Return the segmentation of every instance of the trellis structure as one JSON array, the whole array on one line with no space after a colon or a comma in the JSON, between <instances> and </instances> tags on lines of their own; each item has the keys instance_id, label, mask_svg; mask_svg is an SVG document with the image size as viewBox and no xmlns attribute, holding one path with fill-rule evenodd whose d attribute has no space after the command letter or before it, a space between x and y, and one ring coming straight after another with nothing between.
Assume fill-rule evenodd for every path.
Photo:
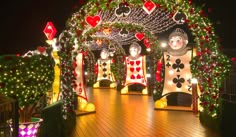
<instances>
[{"instance_id":1,"label":"trellis structure","mask_svg":"<svg viewBox=\"0 0 236 137\"><path fill-rule=\"evenodd\" d=\"M74 40L78 38L78 50L82 50L86 48L88 50L95 50L100 48L102 42L109 46L111 40L124 45L128 45L134 41L140 41L151 51L147 53L152 57L152 62L153 70L156 70L157 66L157 61L163 56L163 52L160 46L160 42L157 37L176 27L182 27L190 31L194 38L196 52L196 56L191 61L191 69L193 76L198 79L200 91L200 104L206 113L213 117L217 116L217 112L219 107L219 93L221 90L222 82L228 74L230 66L229 60L219 49L220 46L218 38L215 33L213 25L200 7L196 7L191 0L150 0L146 1L138 0L90 0L87 4L73 14L68 20L66 24L66 29L61 34L60 43L62 47L60 54L62 77L62 88L61 88L65 106L65 112L71 109L72 104L71 99L74 83L73 68L73 58L77 52L73 50L75 45ZM161 95L163 84L163 80L161 81L155 81L152 91L155 89L154 100L157 100ZM117 66L121 67L123 62L119 60L116 60ZM91 61L89 66L93 66L95 61Z\"/></svg>"}]
</instances>

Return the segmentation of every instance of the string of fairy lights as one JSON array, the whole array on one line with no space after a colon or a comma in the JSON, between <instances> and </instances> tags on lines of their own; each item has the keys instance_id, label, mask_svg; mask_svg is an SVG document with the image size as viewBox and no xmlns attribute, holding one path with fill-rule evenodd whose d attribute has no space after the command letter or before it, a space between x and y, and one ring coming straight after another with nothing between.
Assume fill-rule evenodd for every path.
<instances>
[{"instance_id":1,"label":"string of fairy lights","mask_svg":"<svg viewBox=\"0 0 236 137\"><path fill-rule=\"evenodd\" d=\"M168 30L176 25L176 21L175 23L172 18L169 17L170 12L159 9L154 10L152 14L150 15L145 12L142 8L136 7L130 7L131 11L129 15L126 17L118 17L114 14L115 12L115 8L113 9L99 12L98 14L101 18L102 21L101 25L104 24L110 23L112 26L113 22L116 22L128 24L137 24L141 25L144 29L143 31L147 31L150 32L155 35L162 33ZM137 39L135 39L135 32L129 32L127 36L122 36L119 34L119 30L116 28L112 28L111 26L111 32L108 36L102 32L96 32L92 37L100 38L107 37L108 39L112 39L117 41L122 45L128 45L135 41L137 41Z\"/></svg>"},{"instance_id":2,"label":"string of fairy lights","mask_svg":"<svg viewBox=\"0 0 236 137\"><path fill-rule=\"evenodd\" d=\"M156 0L150 1L128 0L124 2L120 0L116 1L104 0L91 0L79 10L73 14L71 18L67 21L67 29L62 33L65 33L61 40L64 44L64 48L60 59L65 61L64 65L68 68L70 68L72 63L68 63L70 58L70 52L73 45L73 39L78 38L79 50L88 40L91 45L94 41L94 46L104 40L112 40L118 42L122 45L129 44L134 40L137 40L134 34L142 32L145 33L145 37L150 43L151 50L150 53L155 53L154 58L159 59L162 55L162 53L157 36L167 31L180 24L184 24L194 37L196 52L196 56L191 61L191 69L193 76L198 79L201 92L200 99L203 104L201 105L206 113L213 117L217 116L219 103L218 98L222 81L229 71L230 66L228 58L219 51L218 53L220 44L217 37L214 32L214 28L211 22L207 17L201 7L196 7L191 0ZM67 78L66 86L68 91L73 78L65 72L68 70L63 70L63 76ZM150 2L157 6L153 11L150 7L143 8L146 2ZM124 36L120 36L120 32L124 27L129 33ZM87 22L88 17L92 18L96 17L97 18L92 25ZM110 33L104 34L104 29L108 28L112 29ZM175 16L182 13L182 17L177 21ZM161 88L157 87L157 93L161 92ZM123 3L123 10L116 10L122 8L121 3ZM71 100L69 95L66 99ZM216 54L215 56L211 56L212 53ZM213 98L211 94L215 94ZM187 18L181 18L185 16ZM96 49L96 46L92 47ZM118 67L122 69L122 66ZM89 39L90 36L92 40Z\"/></svg>"}]
</instances>

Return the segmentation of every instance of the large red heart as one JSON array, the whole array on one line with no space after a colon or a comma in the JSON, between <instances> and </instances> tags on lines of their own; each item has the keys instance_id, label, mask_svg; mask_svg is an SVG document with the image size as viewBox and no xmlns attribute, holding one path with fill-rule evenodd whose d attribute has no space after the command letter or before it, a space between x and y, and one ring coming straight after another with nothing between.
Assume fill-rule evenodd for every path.
<instances>
[{"instance_id":1,"label":"large red heart","mask_svg":"<svg viewBox=\"0 0 236 137\"><path fill-rule=\"evenodd\" d=\"M134 72L134 68L132 66L130 69L131 72Z\"/></svg>"},{"instance_id":2,"label":"large red heart","mask_svg":"<svg viewBox=\"0 0 236 137\"><path fill-rule=\"evenodd\" d=\"M150 0L151 1L146 1L143 5L143 9L149 14L151 14L154 10L156 7L155 3L154 3Z\"/></svg>"},{"instance_id":3,"label":"large red heart","mask_svg":"<svg viewBox=\"0 0 236 137\"><path fill-rule=\"evenodd\" d=\"M135 79L135 76L133 75L132 74L130 78L132 79Z\"/></svg>"},{"instance_id":4,"label":"large red heart","mask_svg":"<svg viewBox=\"0 0 236 137\"><path fill-rule=\"evenodd\" d=\"M46 47L39 46L38 48L37 46L37 50L41 53L43 53L46 49Z\"/></svg>"},{"instance_id":5,"label":"large red heart","mask_svg":"<svg viewBox=\"0 0 236 137\"><path fill-rule=\"evenodd\" d=\"M144 37L144 33L136 33L135 36L140 42Z\"/></svg>"},{"instance_id":6,"label":"large red heart","mask_svg":"<svg viewBox=\"0 0 236 137\"><path fill-rule=\"evenodd\" d=\"M98 15L94 16L95 17L91 16L87 16L86 19L86 23L93 27L95 27L100 23L101 19L102 18Z\"/></svg>"}]
</instances>

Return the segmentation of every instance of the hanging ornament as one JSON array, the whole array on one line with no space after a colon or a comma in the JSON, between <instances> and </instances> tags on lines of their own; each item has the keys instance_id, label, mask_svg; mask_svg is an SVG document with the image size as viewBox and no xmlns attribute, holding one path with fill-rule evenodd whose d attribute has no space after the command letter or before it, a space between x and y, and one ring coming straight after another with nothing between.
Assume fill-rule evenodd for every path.
<instances>
[{"instance_id":1,"label":"hanging ornament","mask_svg":"<svg viewBox=\"0 0 236 137\"><path fill-rule=\"evenodd\" d=\"M96 27L101 21L101 17L98 15L94 16L95 17L91 16L87 16L85 22L86 20L86 23L90 25L92 27Z\"/></svg>"},{"instance_id":2,"label":"hanging ornament","mask_svg":"<svg viewBox=\"0 0 236 137\"><path fill-rule=\"evenodd\" d=\"M156 6L156 4L151 1L146 1L143 5L143 9L149 14L150 14L155 10Z\"/></svg>"},{"instance_id":3,"label":"hanging ornament","mask_svg":"<svg viewBox=\"0 0 236 137\"><path fill-rule=\"evenodd\" d=\"M47 23L43 31L46 36L48 40L52 40L56 34L57 31L52 22L47 22Z\"/></svg>"},{"instance_id":4,"label":"hanging ornament","mask_svg":"<svg viewBox=\"0 0 236 137\"><path fill-rule=\"evenodd\" d=\"M131 11L130 7L126 6L126 4L124 3L120 3L116 9L115 10L115 15L118 17L125 17L129 15Z\"/></svg>"},{"instance_id":5,"label":"hanging ornament","mask_svg":"<svg viewBox=\"0 0 236 137\"><path fill-rule=\"evenodd\" d=\"M149 39L144 39L144 41L143 41L145 46L149 49L150 48L150 44L148 40Z\"/></svg>"},{"instance_id":6,"label":"hanging ornament","mask_svg":"<svg viewBox=\"0 0 236 137\"><path fill-rule=\"evenodd\" d=\"M123 27L119 33L119 35L123 37L127 37L129 33L129 31L128 31L124 28Z\"/></svg>"},{"instance_id":7,"label":"hanging ornament","mask_svg":"<svg viewBox=\"0 0 236 137\"><path fill-rule=\"evenodd\" d=\"M187 20L187 15L179 11L178 11L173 15L172 19L178 24L182 24L186 22L185 21Z\"/></svg>"},{"instance_id":8,"label":"hanging ornament","mask_svg":"<svg viewBox=\"0 0 236 137\"><path fill-rule=\"evenodd\" d=\"M109 36L112 30L109 28L104 28L103 31L104 34L108 36L108 34Z\"/></svg>"},{"instance_id":9,"label":"hanging ornament","mask_svg":"<svg viewBox=\"0 0 236 137\"><path fill-rule=\"evenodd\" d=\"M135 36L140 42L144 37L144 33L136 33Z\"/></svg>"}]
</instances>

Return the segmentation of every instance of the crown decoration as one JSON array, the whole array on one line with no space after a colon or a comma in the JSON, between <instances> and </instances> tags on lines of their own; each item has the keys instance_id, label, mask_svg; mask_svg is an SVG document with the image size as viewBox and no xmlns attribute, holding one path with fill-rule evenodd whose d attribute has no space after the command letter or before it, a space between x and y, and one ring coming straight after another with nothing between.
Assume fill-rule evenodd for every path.
<instances>
[{"instance_id":1,"label":"crown decoration","mask_svg":"<svg viewBox=\"0 0 236 137\"><path fill-rule=\"evenodd\" d=\"M177 28L173 31L172 32L169 36L169 39L174 36L181 36L186 40L188 40L188 38L187 34L184 30L180 28Z\"/></svg>"}]
</instances>

